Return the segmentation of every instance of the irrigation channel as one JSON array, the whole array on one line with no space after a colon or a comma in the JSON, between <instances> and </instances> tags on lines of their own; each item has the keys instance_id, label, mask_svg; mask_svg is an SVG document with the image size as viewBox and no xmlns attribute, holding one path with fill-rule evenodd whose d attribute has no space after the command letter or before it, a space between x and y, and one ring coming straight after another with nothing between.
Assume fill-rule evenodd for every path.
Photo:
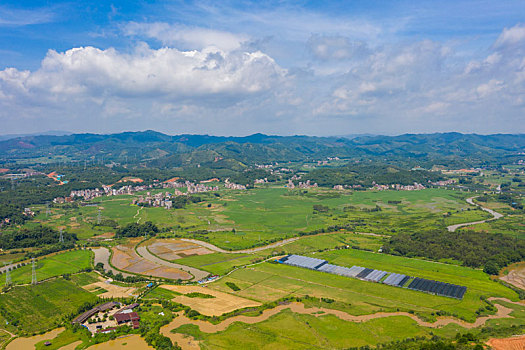
<instances>
[{"instance_id":1,"label":"irrigation channel","mask_svg":"<svg viewBox=\"0 0 525 350\"><path fill-rule=\"evenodd\" d=\"M471 197L465 200L470 204L479 207L483 210L493 215L493 218L482 220L480 221L464 223L452 225L448 226L447 228L449 232L453 232L457 229L461 227L474 225L483 223L501 218L503 215L491 209L483 207L473 201L477 196L473 197Z\"/></svg>"},{"instance_id":2,"label":"irrigation channel","mask_svg":"<svg viewBox=\"0 0 525 350\"><path fill-rule=\"evenodd\" d=\"M317 317L328 315L333 315L344 321L360 323L380 318L399 316L403 316L408 317L415 321L419 326L430 328L439 328L451 324L456 324L465 328L470 329L482 326L489 320L493 319L514 318L510 315L513 310L497 303L494 304L497 309L496 314L477 318L472 324L465 321L450 317L440 317L434 322L423 321L415 315L405 312L395 312L389 313L381 312L373 314L355 316L339 310L315 307L307 308L301 303L293 302L288 304L282 304L272 309L264 310L260 316L251 317L242 315L229 318L217 324L212 323L200 320L193 320L185 316L181 313L178 313L176 318L166 326L161 327L160 332L175 342L184 350L190 350L199 349L199 342L192 337L177 333L172 333L172 331L184 325L192 324L198 327L203 333L214 333L224 331L232 324L236 322L241 322L247 324L255 324L266 320L284 310L288 309L295 313L311 315ZM487 299L491 301L501 301L525 307L525 304L518 302L514 302L505 298L493 298Z\"/></svg>"}]
</instances>

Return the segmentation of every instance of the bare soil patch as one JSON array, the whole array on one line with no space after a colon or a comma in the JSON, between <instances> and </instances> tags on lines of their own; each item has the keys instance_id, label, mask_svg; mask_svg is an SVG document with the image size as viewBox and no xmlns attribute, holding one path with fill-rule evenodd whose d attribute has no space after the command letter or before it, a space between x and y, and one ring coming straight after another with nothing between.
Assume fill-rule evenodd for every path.
<instances>
[{"instance_id":1,"label":"bare soil patch","mask_svg":"<svg viewBox=\"0 0 525 350\"><path fill-rule=\"evenodd\" d=\"M100 281L81 287L86 290L92 291L98 288L101 288L108 291L98 295L99 297L110 298L118 298L122 297L126 298L129 297L134 296L134 293L137 289L133 287L124 287L105 282L106 281Z\"/></svg>"},{"instance_id":2,"label":"bare soil patch","mask_svg":"<svg viewBox=\"0 0 525 350\"><path fill-rule=\"evenodd\" d=\"M58 328L44 334L25 338L17 338L11 342L7 345L6 350L30 349L34 349L35 345L39 342L45 340L50 340L54 338L66 329L62 328Z\"/></svg>"},{"instance_id":3,"label":"bare soil patch","mask_svg":"<svg viewBox=\"0 0 525 350\"><path fill-rule=\"evenodd\" d=\"M140 183L144 182L144 180L139 178L133 177L125 177L123 178L116 183L131 182L136 183Z\"/></svg>"},{"instance_id":4,"label":"bare soil patch","mask_svg":"<svg viewBox=\"0 0 525 350\"><path fill-rule=\"evenodd\" d=\"M520 337L515 337L500 339L491 339L486 343L494 350L521 350L525 349L525 336L518 336Z\"/></svg>"},{"instance_id":5,"label":"bare soil patch","mask_svg":"<svg viewBox=\"0 0 525 350\"><path fill-rule=\"evenodd\" d=\"M107 342L94 345L89 349L98 350L104 350L127 349L142 350L151 349L155 349L148 345L143 338L142 338L137 334L133 334L112 340Z\"/></svg>"},{"instance_id":6,"label":"bare soil patch","mask_svg":"<svg viewBox=\"0 0 525 350\"><path fill-rule=\"evenodd\" d=\"M182 286L164 285L160 287L180 293L185 294L193 292L197 292L214 296L214 298L205 299L203 298L190 298L183 295L175 297L173 301L189 306L202 314L210 316L217 316L239 309L249 307L254 307L262 304L251 300L214 290L199 286Z\"/></svg>"},{"instance_id":7,"label":"bare soil patch","mask_svg":"<svg viewBox=\"0 0 525 350\"><path fill-rule=\"evenodd\" d=\"M138 241L139 240L131 240L128 244L116 246L112 248L113 252L112 263L116 268L138 274L163 278L188 280L194 277L191 274L172 267L166 267L145 259L137 254L134 248Z\"/></svg>"},{"instance_id":8,"label":"bare soil patch","mask_svg":"<svg viewBox=\"0 0 525 350\"><path fill-rule=\"evenodd\" d=\"M180 240L181 239L161 239L152 241L152 243L147 246L147 249L153 254L164 260L172 261L178 259L185 257L196 255L203 255L212 253L212 251L194 243Z\"/></svg>"},{"instance_id":9,"label":"bare soil patch","mask_svg":"<svg viewBox=\"0 0 525 350\"><path fill-rule=\"evenodd\" d=\"M508 274L506 276L500 277L500 279L521 289L525 290L525 263L520 263L514 265L510 267Z\"/></svg>"}]
</instances>

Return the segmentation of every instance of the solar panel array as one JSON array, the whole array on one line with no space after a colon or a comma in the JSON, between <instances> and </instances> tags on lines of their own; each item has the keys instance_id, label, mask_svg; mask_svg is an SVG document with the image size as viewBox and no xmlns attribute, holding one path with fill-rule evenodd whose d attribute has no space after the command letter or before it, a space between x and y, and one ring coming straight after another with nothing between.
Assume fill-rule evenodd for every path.
<instances>
[{"instance_id":1,"label":"solar panel array","mask_svg":"<svg viewBox=\"0 0 525 350\"><path fill-rule=\"evenodd\" d=\"M410 284L407 288L414 290L421 291L433 294L450 297L454 298L461 299L465 293L467 288L466 287L452 284L436 281L419 278L415 278Z\"/></svg>"},{"instance_id":2,"label":"solar panel array","mask_svg":"<svg viewBox=\"0 0 525 350\"><path fill-rule=\"evenodd\" d=\"M317 270L338 275L348 277L355 277L357 273L357 272L353 271L352 268L343 267L335 265L329 264L325 264L320 267Z\"/></svg>"},{"instance_id":3,"label":"solar panel array","mask_svg":"<svg viewBox=\"0 0 525 350\"><path fill-rule=\"evenodd\" d=\"M368 268L364 268L360 273L356 275L356 277L362 279L367 277L365 276L367 276L373 271L375 270Z\"/></svg>"},{"instance_id":4,"label":"solar panel array","mask_svg":"<svg viewBox=\"0 0 525 350\"><path fill-rule=\"evenodd\" d=\"M283 262L286 264L294 266L302 267L310 269L316 269L325 264L327 264L327 261L325 260L302 256L298 255L290 255L286 257L285 257Z\"/></svg>"},{"instance_id":5,"label":"solar panel array","mask_svg":"<svg viewBox=\"0 0 525 350\"><path fill-rule=\"evenodd\" d=\"M374 282L379 282L382 278L388 274L389 273L384 271L378 270L374 270L363 279Z\"/></svg>"},{"instance_id":6,"label":"solar panel array","mask_svg":"<svg viewBox=\"0 0 525 350\"><path fill-rule=\"evenodd\" d=\"M397 287L404 287L406 283L410 280L409 276L402 274L394 273L357 266L349 268L330 264L325 260L297 255L289 255L277 261L288 265L306 268L347 277L351 277L374 282L382 283ZM461 299L465 293L467 288L465 287L437 281L423 279L417 277L408 285L408 289L420 291L443 296Z\"/></svg>"},{"instance_id":7,"label":"solar panel array","mask_svg":"<svg viewBox=\"0 0 525 350\"><path fill-rule=\"evenodd\" d=\"M403 287L410 278L410 277L403 274L391 273L383 282L384 284L401 287Z\"/></svg>"}]
</instances>

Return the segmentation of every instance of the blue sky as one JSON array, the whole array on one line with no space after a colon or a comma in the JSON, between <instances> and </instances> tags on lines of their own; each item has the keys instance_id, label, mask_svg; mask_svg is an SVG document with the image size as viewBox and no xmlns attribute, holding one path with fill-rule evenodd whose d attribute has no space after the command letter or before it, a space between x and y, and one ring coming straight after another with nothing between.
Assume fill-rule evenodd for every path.
<instances>
[{"instance_id":1,"label":"blue sky","mask_svg":"<svg viewBox=\"0 0 525 350\"><path fill-rule=\"evenodd\" d=\"M161 1L93 1L71 2L49 1L3 1L0 5L0 133L26 133L53 130L108 133L129 130L153 129L169 133L205 133L221 135L243 135L253 133L328 135L363 133L389 134L454 131L484 133L525 133L525 1L473 1L323 1L297 2L203 1L195 2Z\"/></svg>"}]
</instances>

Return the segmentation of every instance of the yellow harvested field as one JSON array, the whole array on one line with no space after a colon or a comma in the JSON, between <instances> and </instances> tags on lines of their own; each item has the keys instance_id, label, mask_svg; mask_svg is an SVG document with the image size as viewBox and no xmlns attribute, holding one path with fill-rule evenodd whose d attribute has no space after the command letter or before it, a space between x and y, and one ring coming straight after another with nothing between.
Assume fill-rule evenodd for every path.
<instances>
[{"instance_id":1,"label":"yellow harvested field","mask_svg":"<svg viewBox=\"0 0 525 350\"><path fill-rule=\"evenodd\" d=\"M189 242L178 239L156 239L148 243L147 249L153 254L157 256L162 259L170 261L190 256L197 255L203 255L213 253L209 249L205 248L194 243Z\"/></svg>"},{"instance_id":2,"label":"yellow harvested field","mask_svg":"<svg viewBox=\"0 0 525 350\"><path fill-rule=\"evenodd\" d=\"M125 349L144 350L151 349L155 349L148 345L143 338L142 338L137 334L132 334L134 335L129 335L118 338L104 343L99 343L89 348L95 350L104 350Z\"/></svg>"},{"instance_id":3,"label":"yellow harvested field","mask_svg":"<svg viewBox=\"0 0 525 350\"><path fill-rule=\"evenodd\" d=\"M112 248L113 252L112 260L112 264L118 269L131 272L137 274L177 280L177 279L186 280L193 278L191 274L175 268L160 265L152 261L145 259L137 254L134 248L138 240L135 240L125 245L120 245Z\"/></svg>"},{"instance_id":4,"label":"yellow harvested field","mask_svg":"<svg viewBox=\"0 0 525 350\"><path fill-rule=\"evenodd\" d=\"M226 293L199 286L185 286L163 285L159 287L184 294L195 292L212 295L215 298L190 298L183 295L175 297L173 301L186 305L204 315L213 316L218 316L239 309L249 307L255 307L261 305L260 303L233 295Z\"/></svg>"},{"instance_id":5,"label":"yellow harvested field","mask_svg":"<svg viewBox=\"0 0 525 350\"><path fill-rule=\"evenodd\" d=\"M98 295L99 297L110 298L129 297L134 296L134 293L137 289L133 287L124 287L100 281L101 282L97 282L84 286L83 288L88 291L92 291L98 288L101 288L108 291Z\"/></svg>"}]
</instances>

